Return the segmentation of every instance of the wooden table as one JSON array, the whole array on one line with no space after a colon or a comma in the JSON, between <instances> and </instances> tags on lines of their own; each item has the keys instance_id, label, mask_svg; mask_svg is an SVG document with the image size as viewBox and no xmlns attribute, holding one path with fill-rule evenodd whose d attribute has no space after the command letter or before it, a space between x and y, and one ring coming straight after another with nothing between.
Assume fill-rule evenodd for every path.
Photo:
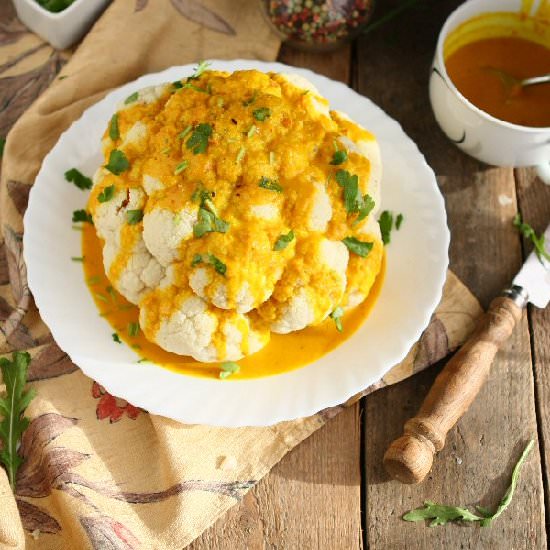
<instances>
[{"instance_id":1,"label":"wooden table","mask_svg":"<svg viewBox=\"0 0 550 550\"><path fill-rule=\"evenodd\" d=\"M546 548L545 505L549 507L548 466L550 459L550 309L543 311L529 310L496 360L489 380L474 405L451 433L428 479L421 486L404 486L389 480L382 467L382 456L389 442L401 433L403 422L415 413L441 365L397 385L379 391L347 409L284 458L243 500L191 545L192 550L277 549L394 549L407 548L445 549L466 548L525 549ZM320 55L306 54L283 48L279 59L288 64L306 67L347 83L372 100L403 125L435 171L446 202L451 234L450 265L485 306L511 279L531 247L518 237L510 222L518 210L540 232L550 220L550 189L537 179L532 169L490 168L464 155L446 139L435 122L428 101L428 76L437 36L447 14L460 3L455 0L431 0L356 42L333 53ZM511 508L490 528L452 525L430 529L426 525L406 523L400 516L428 499L447 504L495 506L509 482L509 475L527 440L538 437L538 444L524 468ZM0 106L3 115L0 130L2 136L31 101L43 90L62 65L62 55L51 59L51 72L30 79L11 103ZM398 2L386 0L377 12L377 18Z\"/></svg>"},{"instance_id":2,"label":"wooden table","mask_svg":"<svg viewBox=\"0 0 550 550\"><path fill-rule=\"evenodd\" d=\"M439 454L429 478L420 486L405 486L389 480L382 467L382 456L390 441L401 433L403 422L415 413L442 364L397 385L376 392L342 413L285 457L245 498L192 545L191 549L360 549L445 549L466 548L525 549L546 548L545 505L549 508L548 469L550 458L550 308L543 311L530 309L493 365L490 379L471 408L449 435L445 449ZM463 154L445 138L435 121L428 100L428 77L437 37L445 18L461 2L443 0L426 2L427 8L413 10L351 45L329 55L304 54L284 47L279 56L281 62L308 68L349 84L394 117L418 146L436 173L446 204L451 235L450 266L485 306L513 277L531 247L520 239L511 222L518 210L539 232L550 222L550 188L537 179L532 169L491 168ZM496 506L507 487L511 470L529 438L538 438L538 444L522 472L520 483L510 508L490 527L451 525L435 528L404 522L401 516L427 499L447 504ZM380 2L378 16L398 2Z\"/></svg>"}]
</instances>

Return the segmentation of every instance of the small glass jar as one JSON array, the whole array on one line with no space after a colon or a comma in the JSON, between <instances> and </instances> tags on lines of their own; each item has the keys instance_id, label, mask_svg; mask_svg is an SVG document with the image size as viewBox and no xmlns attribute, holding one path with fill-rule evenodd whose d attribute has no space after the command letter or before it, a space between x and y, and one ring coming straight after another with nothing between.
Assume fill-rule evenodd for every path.
<instances>
[{"instance_id":1,"label":"small glass jar","mask_svg":"<svg viewBox=\"0 0 550 550\"><path fill-rule=\"evenodd\" d=\"M281 39L297 48L310 51L325 51L334 49L357 36L369 20L373 10L374 0L261 0L262 9L269 22Z\"/></svg>"}]
</instances>

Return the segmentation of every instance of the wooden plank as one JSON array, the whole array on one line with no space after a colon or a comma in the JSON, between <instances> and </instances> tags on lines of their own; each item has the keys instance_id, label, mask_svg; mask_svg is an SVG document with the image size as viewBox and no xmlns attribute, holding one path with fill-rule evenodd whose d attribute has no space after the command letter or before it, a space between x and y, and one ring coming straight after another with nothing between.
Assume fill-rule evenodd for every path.
<instances>
[{"instance_id":1,"label":"wooden plank","mask_svg":"<svg viewBox=\"0 0 550 550\"><path fill-rule=\"evenodd\" d=\"M534 391L527 320L525 315L507 346L498 355L487 383L471 409L448 436L446 447L438 456L429 478L420 486L405 486L389 480L382 467L382 456L389 443L401 433L403 423L416 412L436 374L436 368L367 397L365 407L366 545L370 548L545 548L543 488L539 453L535 451L526 465L514 500L504 516L490 528L450 526L429 529L426 525L403 522L401 515L427 499L447 504L495 506L506 488L511 470L527 440L536 436L537 428L533 395ZM438 32L447 14L460 2L443 1L431 3L430 11L415 10L360 41L357 48L358 72L352 78L360 92L369 97L400 122L417 143L436 173L446 201L452 238L450 254L452 268L474 292L485 306L509 281L521 263L520 242L511 225L516 206L514 177L511 169L488 168L465 156L446 139L435 123L428 101L428 77Z\"/></svg>"},{"instance_id":2,"label":"wooden plank","mask_svg":"<svg viewBox=\"0 0 550 550\"><path fill-rule=\"evenodd\" d=\"M550 521L550 496L548 489L550 482L550 356L550 308L539 309L529 306L529 316L533 342L533 355L535 379L535 395L537 407L537 414L544 478L545 482L547 525ZM534 169L521 169L515 171L519 206L524 220L531 224L538 233L542 233L550 222L550 186L545 185L536 175ZM525 242L523 247L524 257L532 251L532 245Z\"/></svg>"},{"instance_id":3,"label":"wooden plank","mask_svg":"<svg viewBox=\"0 0 550 550\"><path fill-rule=\"evenodd\" d=\"M338 415L287 455L241 502L221 518L188 548L195 550L210 549L231 550L239 548L344 548L348 549L361 548L361 488L359 403ZM349 82L351 51L348 46L334 53L319 55L309 54L283 47L279 59L282 63L309 68L332 78Z\"/></svg>"}]
</instances>

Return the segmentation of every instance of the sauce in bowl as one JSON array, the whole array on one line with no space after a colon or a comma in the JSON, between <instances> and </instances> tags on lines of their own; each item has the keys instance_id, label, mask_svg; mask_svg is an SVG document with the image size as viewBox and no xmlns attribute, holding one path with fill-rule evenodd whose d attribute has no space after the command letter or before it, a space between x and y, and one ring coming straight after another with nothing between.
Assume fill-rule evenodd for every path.
<instances>
[{"instance_id":1,"label":"sauce in bowl","mask_svg":"<svg viewBox=\"0 0 550 550\"><path fill-rule=\"evenodd\" d=\"M519 37L510 36L488 38L463 45L446 58L447 73L463 96L480 109L501 120L525 126L536 127L550 127L550 83L531 86L523 88L514 83L512 77L519 80L550 73L550 48Z\"/></svg>"}]
</instances>

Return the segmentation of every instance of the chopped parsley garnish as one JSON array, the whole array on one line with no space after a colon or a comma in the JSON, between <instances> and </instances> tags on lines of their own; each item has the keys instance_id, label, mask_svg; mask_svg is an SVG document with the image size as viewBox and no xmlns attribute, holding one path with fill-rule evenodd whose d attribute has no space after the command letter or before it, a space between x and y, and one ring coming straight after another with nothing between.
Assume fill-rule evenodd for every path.
<instances>
[{"instance_id":1,"label":"chopped parsley garnish","mask_svg":"<svg viewBox=\"0 0 550 550\"><path fill-rule=\"evenodd\" d=\"M334 320L336 328L339 332L343 332L343 327L342 320L344 313L344 311L342 307L339 306L333 310L329 317Z\"/></svg>"},{"instance_id":2,"label":"chopped parsley garnish","mask_svg":"<svg viewBox=\"0 0 550 550\"><path fill-rule=\"evenodd\" d=\"M340 165L347 161L348 157L347 152L344 150L337 150L333 153L333 157L330 163L332 165Z\"/></svg>"},{"instance_id":3,"label":"chopped parsley garnish","mask_svg":"<svg viewBox=\"0 0 550 550\"><path fill-rule=\"evenodd\" d=\"M130 322L128 325L127 331L129 336L132 337L136 337L139 333L140 328L138 323L136 322Z\"/></svg>"},{"instance_id":4,"label":"chopped parsley garnish","mask_svg":"<svg viewBox=\"0 0 550 550\"><path fill-rule=\"evenodd\" d=\"M122 344L122 340L121 342L119 335L115 332L116 333L112 333L112 337L113 341L119 344Z\"/></svg>"},{"instance_id":5,"label":"chopped parsley garnish","mask_svg":"<svg viewBox=\"0 0 550 550\"><path fill-rule=\"evenodd\" d=\"M118 140L120 136L118 122L118 114L115 113L112 117L110 121L109 130L109 135L112 141L114 141Z\"/></svg>"},{"instance_id":6,"label":"chopped parsley garnish","mask_svg":"<svg viewBox=\"0 0 550 550\"><path fill-rule=\"evenodd\" d=\"M257 127L254 125L252 125L247 134L248 139L249 138L252 138L256 132L257 131Z\"/></svg>"},{"instance_id":7,"label":"chopped parsley garnish","mask_svg":"<svg viewBox=\"0 0 550 550\"><path fill-rule=\"evenodd\" d=\"M195 127L191 136L186 143L186 148L192 150L193 154L197 154L206 153L208 145L208 140L212 133L212 128L210 124L201 123Z\"/></svg>"},{"instance_id":8,"label":"chopped parsley garnish","mask_svg":"<svg viewBox=\"0 0 550 550\"><path fill-rule=\"evenodd\" d=\"M127 219L127 223L130 225L135 225L139 223L143 218L144 212L143 214L143 210L139 209L133 209L131 210L127 210L126 215Z\"/></svg>"},{"instance_id":9,"label":"chopped parsley garnish","mask_svg":"<svg viewBox=\"0 0 550 550\"><path fill-rule=\"evenodd\" d=\"M218 377L221 379L225 379L232 375L238 373L240 370L240 366L236 363L231 361L227 361L220 364L221 370Z\"/></svg>"},{"instance_id":10,"label":"chopped parsley garnish","mask_svg":"<svg viewBox=\"0 0 550 550\"><path fill-rule=\"evenodd\" d=\"M264 176L260 180L258 184L258 186L262 188L280 193L283 191L283 188L276 180L268 178Z\"/></svg>"},{"instance_id":11,"label":"chopped parsley garnish","mask_svg":"<svg viewBox=\"0 0 550 550\"><path fill-rule=\"evenodd\" d=\"M178 134L178 139L182 139L183 140L192 129L192 125L188 125L183 131Z\"/></svg>"},{"instance_id":12,"label":"chopped parsley garnish","mask_svg":"<svg viewBox=\"0 0 550 550\"><path fill-rule=\"evenodd\" d=\"M242 105L246 107L252 104L256 101L258 93L257 89L256 91L255 89L251 97L243 102Z\"/></svg>"},{"instance_id":13,"label":"chopped parsley garnish","mask_svg":"<svg viewBox=\"0 0 550 550\"><path fill-rule=\"evenodd\" d=\"M93 224L93 222L92 217L90 213L83 209L79 210L77 210L73 212L72 217L72 222L74 223L83 222Z\"/></svg>"},{"instance_id":14,"label":"chopped parsley garnish","mask_svg":"<svg viewBox=\"0 0 550 550\"><path fill-rule=\"evenodd\" d=\"M197 222L193 225L193 232L195 237L198 238L209 232L215 232L226 233L230 227L229 223L219 218L218 213L212 200L212 193L205 189L199 188L192 194L192 200L200 203Z\"/></svg>"},{"instance_id":15,"label":"chopped parsley garnish","mask_svg":"<svg viewBox=\"0 0 550 550\"><path fill-rule=\"evenodd\" d=\"M238 163L242 161L246 152L246 148L243 146L242 145L239 149L236 159L237 164Z\"/></svg>"},{"instance_id":16,"label":"chopped parsley garnish","mask_svg":"<svg viewBox=\"0 0 550 550\"><path fill-rule=\"evenodd\" d=\"M536 232L529 224L522 221L521 214L517 213L513 220L513 224L524 237L532 242L535 248L535 252L539 260L542 263L543 258L550 262L550 254L545 249L545 235L543 234L537 236Z\"/></svg>"},{"instance_id":17,"label":"chopped parsley garnish","mask_svg":"<svg viewBox=\"0 0 550 550\"><path fill-rule=\"evenodd\" d=\"M113 149L110 153L109 160L107 165L105 165L105 168L115 175L119 175L129 169L130 164L126 156L123 151L117 149Z\"/></svg>"},{"instance_id":18,"label":"chopped parsley garnish","mask_svg":"<svg viewBox=\"0 0 550 550\"><path fill-rule=\"evenodd\" d=\"M174 175L178 175L182 172L188 167L189 163L189 161L187 160L185 160L183 161L177 165L174 171Z\"/></svg>"},{"instance_id":19,"label":"chopped parsley garnish","mask_svg":"<svg viewBox=\"0 0 550 550\"><path fill-rule=\"evenodd\" d=\"M354 237L345 237L342 241L347 247L350 251L364 258L367 256L373 247L373 243L361 241Z\"/></svg>"},{"instance_id":20,"label":"chopped parsley garnish","mask_svg":"<svg viewBox=\"0 0 550 550\"><path fill-rule=\"evenodd\" d=\"M139 93L138 92L134 92L124 100L124 104L126 104L126 105L134 102L138 99L139 95Z\"/></svg>"},{"instance_id":21,"label":"chopped parsley garnish","mask_svg":"<svg viewBox=\"0 0 550 550\"><path fill-rule=\"evenodd\" d=\"M367 217L375 205L373 199L367 194L362 196L359 189L359 181L357 175L351 175L347 170L338 170L334 176L339 186L343 188L343 195L345 208L349 215L356 213L359 215L355 221L354 225L358 223L362 220Z\"/></svg>"},{"instance_id":22,"label":"chopped parsley garnish","mask_svg":"<svg viewBox=\"0 0 550 550\"><path fill-rule=\"evenodd\" d=\"M105 187L102 192L98 195L98 200L100 203L104 203L110 201L114 196L115 192L115 188L114 184L109 186Z\"/></svg>"},{"instance_id":23,"label":"chopped parsley garnish","mask_svg":"<svg viewBox=\"0 0 550 550\"><path fill-rule=\"evenodd\" d=\"M186 79L189 80L194 80L199 78L207 69L211 64L210 62L204 61L199 61L199 62L194 72L191 76Z\"/></svg>"},{"instance_id":24,"label":"chopped parsley garnish","mask_svg":"<svg viewBox=\"0 0 550 550\"><path fill-rule=\"evenodd\" d=\"M71 261L76 262L83 263L85 258L83 256L81 257L71 257Z\"/></svg>"},{"instance_id":25,"label":"chopped parsley garnish","mask_svg":"<svg viewBox=\"0 0 550 550\"><path fill-rule=\"evenodd\" d=\"M385 245L389 244L391 240L391 232L393 224L393 215L390 211L386 210L381 213L378 221L379 223L383 244Z\"/></svg>"},{"instance_id":26,"label":"chopped parsley garnish","mask_svg":"<svg viewBox=\"0 0 550 550\"><path fill-rule=\"evenodd\" d=\"M404 217L402 213L399 213L396 218L395 221L395 226L396 230L399 230L404 219Z\"/></svg>"},{"instance_id":27,"label":"chopped parsley garnish","mask_svg":"<svg viewBox=\"0 0 550 550\"><path fill-rule=\"evenodd\" d=\"M177 81L172 82L172 84L175 89L179 89L183 88L183 83L182 85L181 81L177 80Z\"/></svg>"},{"instance_id":28,"label":"chopped parsley garnish","mask_svg":"<svg viewBox=\"0 0 550 550\"><path fill-rule=\"evenodd\" d=\"M93 184L91 179L83 175L77 168L73 168L65 172L64 176L67 181L71 182L80 189L84 190L91 189Z\"/></svg>"},{"instance_id":29,"label":"chopped parsley garnish","mask_svg":"<svg viewBox=\"0 0 550 550\"><path fill-rule=\"evenodd\" d=\"M260 108L253 111L253 115L256 120L260 121L264 121L271 116L271 110L266 107L262 107L264 108Z\"/></svg>"},{"instance_id":30,"label":"chopped parsley garnish","mask_svg":"<svg viewBox=\"0 0 550 550\"><path fill-rule=\"evenodd\" d=\"M192 261L191 266L194 267L199 264L204 263L214 266L215 271L221 275L225 275L227 270L227 265L213 255L208 253L209 254L195 254Z\"/></svg>"},{"instance_id":31,"label":"chopped parsley garnish","mask_svg":"<svg viewBox=\"0 0 550 550\"><path fill-rule=\"evenodd\" d=\"M274 245L274 251L279 251L285 249L288 245L288 244L294 240L295 236L292 230L291 230L286 234L281 234L278 238Z\"/></svg>"}]
</instances>

